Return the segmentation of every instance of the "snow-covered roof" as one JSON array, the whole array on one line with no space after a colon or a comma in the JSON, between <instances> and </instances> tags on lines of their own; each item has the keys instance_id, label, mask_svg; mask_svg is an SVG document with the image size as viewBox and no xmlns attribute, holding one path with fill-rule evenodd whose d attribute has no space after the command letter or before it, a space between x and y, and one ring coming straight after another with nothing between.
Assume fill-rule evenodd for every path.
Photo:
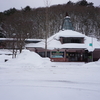
<instances>
[{"instance_id":1,"label":"snow-covered roof","mask_svg":"<svg viewBox=\"0 0 100 100\"><path fill-rule=\"evenodd\" d=\"M8 40L13 40L13 38L0 38L0 40L5 40L3 41Z\"/></svg>"},{"instance_id":2,"label":"snow-covered roof","mask_svg":"<svg viewBox=\"0 0 100 100\"><path fill-rule=\"evenodd\" d=\"M53 36L54 39L59 39L61 37L83 37L84 39L85 35L75 31L69 30L63 30L65 31L60 31L54 35ZM52 37L48 39L49 41Z\"/></svg>"},{"instance_id":3,"label":"snow-covered roof","mask_svg":"<svg viewBox=\"0 0 100 100\"><path fill-rule=\"evenodd\" d=\"M81 48L86 49L90 51L92 51L96 48L100 49L100 42L97 41L97 39L89 37L81 33L74 31L70 30L66 30L64 31L60 31L49 38L47 40L47 48L50 49L55 49L56 47L56 49L60 48L58 49L63 48ZM77 37L84 38L84 43L67 43L61 44L61 42L59 40L60 37ZM27 47L40 47L45 48L45 41L40 42L35 44L29 44L25 46ZM92 43L93 46L89 45Z\"/></svg>"},{"instance_id":4,"label":"snow-covered roof","mask_svg":"<svg viewBox=\"0 0 100 100\"><path fill-rule=\"evenodd\" d=\"M64 17L67 18L71 18L68 16Z\"/></svg>"},{"instance_id":5,"label":"snow-covered roof","mask_svg":"<svg viewBox=\"0 0 100 100\"><path fill-rule=\"evenodd\" d=\"M24 39L27 41L41 41L45 39L43 39Z\"/></svg>"}]
</instances>

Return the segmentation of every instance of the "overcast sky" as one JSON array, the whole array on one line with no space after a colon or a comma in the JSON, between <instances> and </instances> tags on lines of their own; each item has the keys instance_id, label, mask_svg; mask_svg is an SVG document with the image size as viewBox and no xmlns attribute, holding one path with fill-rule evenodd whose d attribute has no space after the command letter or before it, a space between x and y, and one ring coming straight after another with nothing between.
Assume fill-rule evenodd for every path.
<instances>
[{"instance_id":1,"label":"overcast sky","mask_svg":"<svg viewBox=\"0 0 100 100\"><path fill-rule=\"evenodd\" d=\"M31 8L44 7L45 5L45 1L47 0L0 0L0 12L2 12L11 8L14 8L19 9L23 8L27 6L30 6ZM48 0L50 4L50 7L52 5L59 4L63 4L68 2L69 0ZM94 4L94 6L99 6L100 4L100 0L86 0L89 2L93 2ZM70 1L75 2L79 1L81 0L70 0Z\"/></svg>"}]
</instances>

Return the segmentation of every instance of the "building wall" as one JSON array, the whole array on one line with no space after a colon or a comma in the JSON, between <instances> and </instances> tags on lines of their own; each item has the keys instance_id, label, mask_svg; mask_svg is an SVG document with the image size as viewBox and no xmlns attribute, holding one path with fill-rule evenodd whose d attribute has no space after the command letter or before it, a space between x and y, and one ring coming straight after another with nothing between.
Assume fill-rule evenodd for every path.
<instances>
[{"instance_id":1,"label":"building wall","mask_svg":"<svg viewBox=\"0 0 100 100\"><path fill-rule=\"evenodd\" d=\"M95 49L93 53L93 61L98 61L100 58L100 49Z\"/></svg>"}]
</instances>

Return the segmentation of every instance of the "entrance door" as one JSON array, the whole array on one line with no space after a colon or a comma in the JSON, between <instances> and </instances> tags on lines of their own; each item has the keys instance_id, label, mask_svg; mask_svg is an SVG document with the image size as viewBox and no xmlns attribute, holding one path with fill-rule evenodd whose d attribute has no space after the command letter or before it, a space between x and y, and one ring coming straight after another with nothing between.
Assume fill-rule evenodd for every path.
<instances>
[{"instance_id":1,"label":"entrance door","mask_svg":"<svg viewBox=\"0 0 100 100\"><path fill-rule=\"evenodd\" d=\"M66 55L66 60L67 58L69 62L74 62L83 61L84 57L84 54L76 52L67 52Z\"/></svg>"},{"instance_id":2,"label":"entrance door","mask_svg":"<svg viewBox=\"0 0 100 100\"><path fill-rule=\"evenodd\" d=\"M77 57L75 52L70 52L69 55L69 61L74 62L72 61L77 61Z\"/></svg>"}]
</instances>

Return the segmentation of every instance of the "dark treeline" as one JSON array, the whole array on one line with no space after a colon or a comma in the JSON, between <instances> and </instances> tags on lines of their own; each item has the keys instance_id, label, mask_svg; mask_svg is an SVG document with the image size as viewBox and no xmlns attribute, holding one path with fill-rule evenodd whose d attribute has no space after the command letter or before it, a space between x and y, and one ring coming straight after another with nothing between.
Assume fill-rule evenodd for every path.
<instances>
[{"instance_id":1,"label":"dark treeline","mask_svg":"<svg viewBox=\"0 0 100 100\"><path fill-rule=\"evenodd\" d=\"M92 2L88 3L86 0L82 0L75 3L74 3L70 1L65 4L61 5L57 5L51 6L47 8L43 7L41 8L31 8L28 6L20 10L13 8L10 9L0 13L0 29L6 36L7 37L12 37L14 32L19 37L23 36L29 38L43 38L45 37L46 29L46 13L48 16L48 26L47 24L48 30L48 37L57 32L61 29L61 24L62 26L63 19L65 16L66 12L68 12L68 13L71 18L75 31L81 32L82 33L88 35L92 34L93 35L97 38L99 38L100 36L100 8L98 7L94 7ZM47 9L47 12L46 10Z\"/></svg>"}]
</instances>

